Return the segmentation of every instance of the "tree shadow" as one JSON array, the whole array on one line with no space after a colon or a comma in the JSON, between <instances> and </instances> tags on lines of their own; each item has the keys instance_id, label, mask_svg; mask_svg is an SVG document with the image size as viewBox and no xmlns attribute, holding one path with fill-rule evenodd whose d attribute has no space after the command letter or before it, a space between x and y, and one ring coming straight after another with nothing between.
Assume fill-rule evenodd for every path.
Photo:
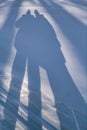
<instances>
[{"instance_id":1,"label":"tree shadow","mask_svg":"<svg viewBox=\"0 0 87 130\"><path fill-rule=\"evenodd\" d=\"M19 8L23 0L18 0L20 1L15 0L12 4L10 10L6 19L5 22L0 30L0 74L3 74L3 69L6 64L7 64L10 54L13 41L14 33L14 29L15 25L14 27L16 19L19 13L18 14Z\"/></svg>"},{"instance_id":2,"label":"tree shadow","mask_svg":"<svg viewBox=\"0 0 87 130\"><path fill-rule=\"evenodd\" d=\"M14 130L18 116L18 110L20 99L20 93L24 76L26 64L27 65L28 81L29 96L28 97L29 102L28 103L28 119L27 124L26 124L28 129L37 130L42 130L42 123L38 121L30 116L30 113L32 113L41 119L41 111L42 107L41 100L41 90L40 77L39 66L40 66L46 70L51 88L54 95L55 101L55 107L57 111L58 116L60 120L61 128L61 130L69 129L73 130L73 129L77 130L76 120L77 122L82 120L81 119L76 117L76 113L81 112L79 113L85 114L86 112L86 104L83 99L81 95L77 89L65 65L65 60L63 55L61 51L61 47L59 42L57 39L54 29L44 16L39 14L39 13L36 9L35 12L35 16L37 17L32 16L29 11L19 19L16 23L16 27L20 28L19 29L17 33L14 45L16 49L16 55L13 63L11 75L12 75L11 84L10 82L10 87L7 99L5 106L6 111L4 111L5 114L8 121L10 121L10 119L14 119L12 121L13 123L9 126L10 127L6 126L12 130ZM83 130L85 130L86 124L84 125L85 118L81 127L83 127ZM8 109L10 112L15 114L15 117L8 113Z\"/></svg>"},{"instance_id":3,"label":"tree shadow","mask_svg":"<svg viewBox=\"0 0 87 130\"><path fill-rule=\"evenodd\" d=\"M5 78L4 66L5 67L7 65L11 51L12 44L13 42L14 32L15 22L19 13L19 8L23 0L18 0L20 1L14 0L14 2L12 2L12 4L10 8L9 12L3 25L0 30L0 91L1 89L0 94L0 105L2 100L1 97L2 96L4 95L3 100L6 95L2 94L2 93L4 89L4 87L2 83ZM1 4L4 2L4 3L7 1L1 1L0 5Z\"/></svg>"},{"instance_id":4,"label":"tree shadow","mask_svg":"<svg viewBox=\"0 0 87 130\"><path fill-rule=\"evenodd\" d=\"M8 5L9 4L9 0L0 0L0 8L2 8Z\"/></svg>"},{"instance_id":5,"label":"tree shadow","mask_svg":"<svg viewBox=\"0 0 87 130\"><path fill-rule=\"evenodd\" d=\"M79 5L85 7L87 6L87 1L85 0L70 0L68 1L77 5Z\"/></svg>"}]
</instances>

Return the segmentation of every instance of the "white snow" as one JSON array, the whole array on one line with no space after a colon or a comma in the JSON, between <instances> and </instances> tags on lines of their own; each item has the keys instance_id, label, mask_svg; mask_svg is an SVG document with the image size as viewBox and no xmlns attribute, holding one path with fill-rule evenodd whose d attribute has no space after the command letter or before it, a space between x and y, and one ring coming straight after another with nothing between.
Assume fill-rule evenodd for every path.
<instances>
[{"instance_id":1,"label":"white snow","mask_svg":"<svg viewBox=\"0 0 87 130\"><path fill-rule=\"evenodd\" d=\"M66 130L87 130L87 124L86 122L87 118L87 85L86 58L86 45L87 13L87 9L84 3L87 4L86 0L81 1L77 0L76 1L68 0L34 0L30 1L26 0L24 1L8 0L8 3L0 5L0 130L36 130L41 130L41 126L43 130L63 130L63 128ZM28 10L30 10L33 17L36 22L28 27L30 21L27 21L28 19L19 23L19 30L15 25L18 20L25 15ZM27 45L26 41L31 42L27 40L30 35L32 41L33 41L31 45ZM35 28L33 27L37 24L36 29L38 33L34 34ZM35 10L39 11L39 16L35 14ZM30 57L25 58L27 52ZM31 129L29 125L29 120L30 118ZM31 33L27 30L30 28L31 29ZM18 49L21 56L19 54L17 57ZM27 31L23 30L25 25L26 30ZM18 41L16 40L18 35L19 35ZM43 40L41 39L43 34ZM21 42L25 40L25 43ZM20 42L18 46L16 44ZM21 50L24 52L21 54ZM24 34L27 32L29 34ZM17 5L15 4L17 1ZM14 68L16 69L14 72ZM24 58L27 60L22 59ZM33 22L34 21L30 19ZM40 37L37 36L40 35Z\"/></svg>"}]
</instances>

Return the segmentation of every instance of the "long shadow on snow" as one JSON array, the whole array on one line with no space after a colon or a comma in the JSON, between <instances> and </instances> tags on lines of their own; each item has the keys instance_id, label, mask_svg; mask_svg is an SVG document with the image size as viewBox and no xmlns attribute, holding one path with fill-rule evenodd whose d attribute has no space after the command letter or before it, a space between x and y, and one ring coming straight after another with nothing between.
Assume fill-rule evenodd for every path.
<instances>
[{"instance_id":1,"label":"long shadow on snow","mask_svg":"<svg viewBox=\"0 0 87 130\"><path fill-rule=\"evenodd\" d=\"M29 111L30 111L35 114L39 117L41 116L41 100L40 85L39 68L35 66L37 65L32 63L33 53L35 53L32 47L33 46L35 41L31 41L34 39L33 36L35 28L34 27L36 22L34 17L31 15L30 15L29 11L19 19L16 23L16 27L20 29L19 30L16 37L15 42L14 44L17 51L16 54L13 64L12 71L12 79L10 85L9 93L8 94L6 103L5 108L4 114L6 119L5 119L9 125L10 126L6 126L12 130L16 129L15 128L16 123L18 115L18 111L20 99L20 93L24 76L25 72L26 62L28 67L28 70L27 68L28 73L29 95L29 101L28 113L30 113ZM38 122L34 122L31 117L28 117L28 121L27 125L28 129L31 128L32 130L34 129L38 130L42 129L41 126L42 128L41 123L39 126ZM10 123L10 121L12 118L12 123ZM12 114L13 112L15 115L15 116ZM31 50L32 50L32 54L31 54ZM10 113L8 112L10 109ZM27 62L28 60L28 64ZM27 114L29 115L31 114Z\"/></svg>"},{"instance_id":2,"label":"long shadow on snow","mask_svg":"<svg viewBox=\"0 0 87 130\"><path fill-rule=\"evenodd\" d=\"M28 98L29 99L28 108L28 122L27 127L32 129L41 130L42 128L42 124L31 118L29 114L31 112L38 116L40 119L41 117L41 104L40 79L39 66L40 66L46 70L51 88L53 92L55 100L55 107L57 110L61 125L61 130L68 129L70 128L72 130L77 128L75 120L75 117L79 124L79 121L82 121L80 118L76 118L76 111L80 110L79 111L84 114L86 113L86 104L83 99L76 87L72 79L69 74L65 65L65 60L60 48L61 47L59 42L57 39L56 35L52 26L51 25L44 16L39 14L37 10L35 13L36 17L32 16L29 11L19 19L16 23L16 27L20 28L19 29L18 33L17 33L14 45L16 49L16 54L13 65L12 70L12 78L6 104L6 109L9 109L12 113L14 112L16 117L18 116L18 110L19 104L15 106L15 102L9 102L9 99L14 99L14 100L19 102L20 98L20 93L24 75L26 65L27 65L28 81L29 92L30 91ZM14 130L17 119L17 118L13 118L13 123L10 130ZM83 120L83 121L80 127L84 129L85 130L86 125L84 125L85 120ZM5 111L5 115L11 119L12 119L10 114Z\"/></svg>"},{"instance_id":3,"label":"long shadow on snow","mask_svg":"<svg viewBox=\"0 0 87 130\"><path fill-rule=\"evenodd\" d=\"M61 125L61 129L65 129L63 127L63 125L71 129L78 129L73 127L75 126L74 121L76 119L73 119L73 121L69 121L69 119L67 118L65 123L64 119L65 121L65 116L63 116L66 110L68 112L67 115L71 117L71 119L73 118L73 114L75 114L77 122L78 122L80 129L86 129L86 122L87 114L86 111L87 105L80 94L70 76L66 68L65 63L63 60L62 63L60 59L64 59L62 58L58 59L60 60L56 60L56 64L53 62L55 66L51 68L55 68L51 70L55 71L54 72L56 78L50 78L52 79L56 79L56 81L48 79L51 83L51 87L53 91L56 102L61 102L56 104L56 106L59 112L58 111L58 115L60 119ZM47 3L42 0L40 0L40 1L43 7L44 6L47 11L52 17L56 22L61 29L65 36L73 43L76 48L78 48L78 52L82 54L83 52L84 54L85 43L86 43L83 38L84 38L83 34L86 34L86 27L83 25L77 20L62 8L58 5L52 2L51 4L52 6L52 10L51 8ZM86 115L83 120L83 118L82 115L75 113L69 111L67 107L64 106L69 106L70 108L70 109L79 111L80 112L85 114L83 115ZM57 49L58 56L56 57L60 57L59 53L61 56L63 56L61 51L60 49L61 48ZM85 57L85 54L82 56ZM59 51L60 50L60 52L58 52L58 49ZM49 68L45 69L48 70L48 69ZM53 56L55 57L54 54ZM83 42L83 46L82 44ZM48 77L50 77L49 75ZM57 93L58 91L58 95ZM82 104L84 105L81 105ZM77 116L78 115L80 116Z\"/></svg>"}]
</instances>

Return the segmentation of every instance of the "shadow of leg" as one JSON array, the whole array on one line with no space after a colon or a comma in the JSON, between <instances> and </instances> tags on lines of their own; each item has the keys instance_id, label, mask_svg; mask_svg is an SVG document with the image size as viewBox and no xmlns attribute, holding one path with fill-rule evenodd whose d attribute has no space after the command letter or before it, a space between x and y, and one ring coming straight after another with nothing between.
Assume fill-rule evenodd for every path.
<instances>
[{"instance_id":1,"label":"shadow of leg","mask_svg":"<svg viewBox=\"0 0 87 130\"><path fill-rule=\"evenodd\" d=\"M63 69L59 68L58 69L55 67L53 67L57 69L55 70L54 68L53 72L50 73L50 72L52 69L51 70L47 69L47 72L49 80L52 90L55 100L55 107L57 111L58 116L60 120L61 130L66 130L70 129L72 130L74 129L77 130L79 126L80 127L84 126L85 129L86 125L86 121L85 123L86 119L85 116L83 116L84 120L82 120L82 116L79 115L83 114L86 115L86 110L87 106L84 100L79 92L76 87L73 81L68 73L67 68L66 70L65 66L61 66L62 68ZM76 112L73 112L73 110L76 110L77 111L77 115Z\"/></svg>"},{"instance_id":2,"label":"shadow of leg","mask_svg":"<svg viewBox=\"0 0 87 130\"><path fill-rule=\"evenodd\" d=\"M28 76L29 80L28 78L29 86L29 99L28 97L29 102L28 115L28 128L30 128L32 130L42 130L41 117L41 99L40 84L40 79L39 68L38 66L30 65L29 63L28 70Z\"/></svg>"},{"instance_id":3,"label":"shadow of leg","mask_svg":"<svg viewBox=\"0 0 87 130\"><path fill-rule=\"evenodd\" d=\"M6 102L4 112L4 119L2 125L2 130L8 130L6 129L11 130L15 130L16 123L18 115L18 109L20 102L20 93L23 80L25 70L26 58L22 58L22 63L20 67L21 60L20 56L21 55L17 53L15 57L12 69L12 79L10 85L9 91L8 93Z\"/></svg>"}]
</instances>

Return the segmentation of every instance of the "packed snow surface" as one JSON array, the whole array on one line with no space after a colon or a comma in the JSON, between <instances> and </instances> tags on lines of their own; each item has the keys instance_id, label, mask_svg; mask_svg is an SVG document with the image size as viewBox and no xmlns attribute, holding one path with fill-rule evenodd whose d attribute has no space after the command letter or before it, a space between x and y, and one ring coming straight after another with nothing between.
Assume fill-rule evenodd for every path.
<instances>
[{"instance_id":1,"label":"packed snow surface","mask_svg":"<svg viewBox=\"0 0 87 130\"><path fill-rule=\"evenodd\" d=\"M86 47L87 41L86 37L87 33L87 0L0 0L0 130L87 130L87 87L86 58Z\"/></svg>"}]
</instances>

